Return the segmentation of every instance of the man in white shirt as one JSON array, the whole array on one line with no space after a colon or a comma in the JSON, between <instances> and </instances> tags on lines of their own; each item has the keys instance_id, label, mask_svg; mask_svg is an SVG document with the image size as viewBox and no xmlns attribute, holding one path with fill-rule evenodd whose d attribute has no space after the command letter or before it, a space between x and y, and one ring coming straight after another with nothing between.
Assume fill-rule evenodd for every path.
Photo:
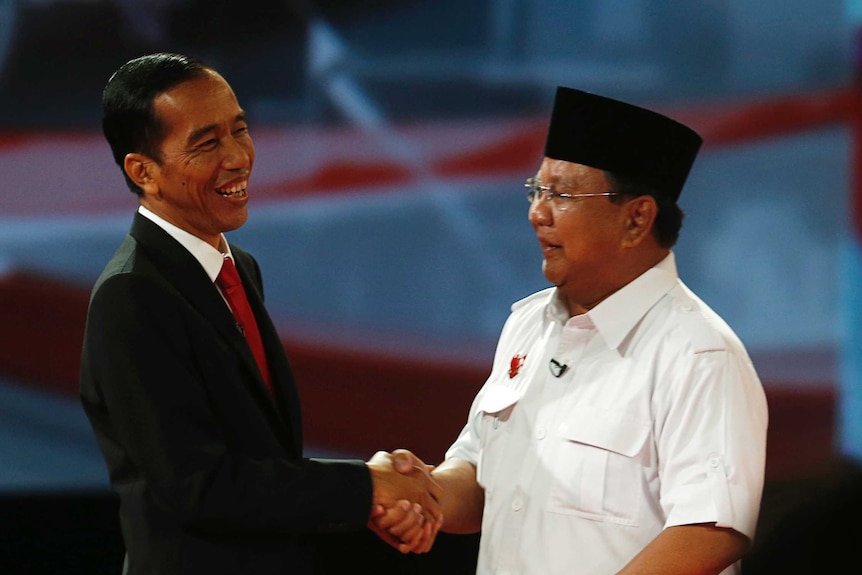
<instances>
[{"instance_id":1,"label":"man in white shirt","mask_svg":"<svg viewBox=\"0 0 862 575\"><path fill-rule=\"evenodd\" d=\"M498 575L736 573L755 532L764 478L767 408L763 388L742 343L725 323L679 280L672 251L684 217L676 202L701 144L701 138L687 127L657 113L610 99L562 87L557 90L544 158L536 176L528 180L529 217L542 250L544 275L553 286L515 303L499 340L491 375L475 399L462 432L432 475L443 488L443 532L481 533L477 573Z\"/></svg>"}]
</instances>

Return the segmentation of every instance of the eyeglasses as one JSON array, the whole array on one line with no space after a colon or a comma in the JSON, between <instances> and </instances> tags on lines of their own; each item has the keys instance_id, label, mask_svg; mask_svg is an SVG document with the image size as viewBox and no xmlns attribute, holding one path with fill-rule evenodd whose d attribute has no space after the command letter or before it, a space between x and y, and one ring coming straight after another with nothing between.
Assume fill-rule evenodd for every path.
<instances>
[{"instance_id":1,"label":"eyeglasses","mask_svg":"<svg viewBox=\"0 0 862 575\"><path fill-rule=\"evenodd\" d=\"M558 211L567 211L569 204L568 200L587 197L616 196L620 194L614 192L594 193L582 193L572 194L554 191L553 185L543 185L540 178L531 177L526 180L524 185L527 190L527 198L530 203L534 204L543 200L550 202L553 208Z\"/></svg>"}]
</instances>

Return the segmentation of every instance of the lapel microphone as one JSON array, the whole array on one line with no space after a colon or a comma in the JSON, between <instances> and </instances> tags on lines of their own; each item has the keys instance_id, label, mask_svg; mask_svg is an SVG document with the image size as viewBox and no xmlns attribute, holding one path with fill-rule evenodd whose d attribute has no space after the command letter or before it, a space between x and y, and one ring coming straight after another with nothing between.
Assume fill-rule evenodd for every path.
<instances>
[{"instance_id":1,"label":"lapel microphone","mask_svg":"<svg viewBox=\"0 0 862 575\"><path fill-rule=\"evenodd\" d=\"M551 372L554 377L558 378L562 376L566 372L568 368L568 364L563 364L552 358L549 363L549 367Z\"/></svg>"}]
</instances>

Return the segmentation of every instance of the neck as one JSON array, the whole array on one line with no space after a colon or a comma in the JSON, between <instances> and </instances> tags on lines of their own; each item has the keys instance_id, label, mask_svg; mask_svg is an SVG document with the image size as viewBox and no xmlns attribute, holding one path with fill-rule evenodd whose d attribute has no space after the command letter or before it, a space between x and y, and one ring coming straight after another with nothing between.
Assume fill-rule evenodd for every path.
<instances>
[{"instance_id":1,"label":"neck","mask_svg":"<svg viewBox=\"0 0 862 575\"><path fill-rule=\"evenodd\" d=\"M620 265L619 271L614 280L608 286L582 301L576 301L570 296L564 294L568 308L570 317L583 314L588 312L610 296L650 269L654 267L670 253L670 249L657 247L642 253L636 258L632 258L627 263Z\"/></svg>"}]
</instances>

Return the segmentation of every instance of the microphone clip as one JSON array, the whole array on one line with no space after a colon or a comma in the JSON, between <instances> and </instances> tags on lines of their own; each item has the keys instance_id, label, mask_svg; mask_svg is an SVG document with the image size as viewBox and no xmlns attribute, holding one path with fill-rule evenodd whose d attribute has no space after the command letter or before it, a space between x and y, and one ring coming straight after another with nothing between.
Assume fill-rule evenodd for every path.
<instances>
[{"instance_id":1,"label":"microphone clip","mask_svg":"<svg viewBox=\"0 0 862 575\"><path fill-rule=\"evenodd\" d=\"M549 368L551 372L554 377L559 378L566 372L569 366L566 364L561 363L556 360L552 358L549 363Z\"/></svg>"}]
</instances>

